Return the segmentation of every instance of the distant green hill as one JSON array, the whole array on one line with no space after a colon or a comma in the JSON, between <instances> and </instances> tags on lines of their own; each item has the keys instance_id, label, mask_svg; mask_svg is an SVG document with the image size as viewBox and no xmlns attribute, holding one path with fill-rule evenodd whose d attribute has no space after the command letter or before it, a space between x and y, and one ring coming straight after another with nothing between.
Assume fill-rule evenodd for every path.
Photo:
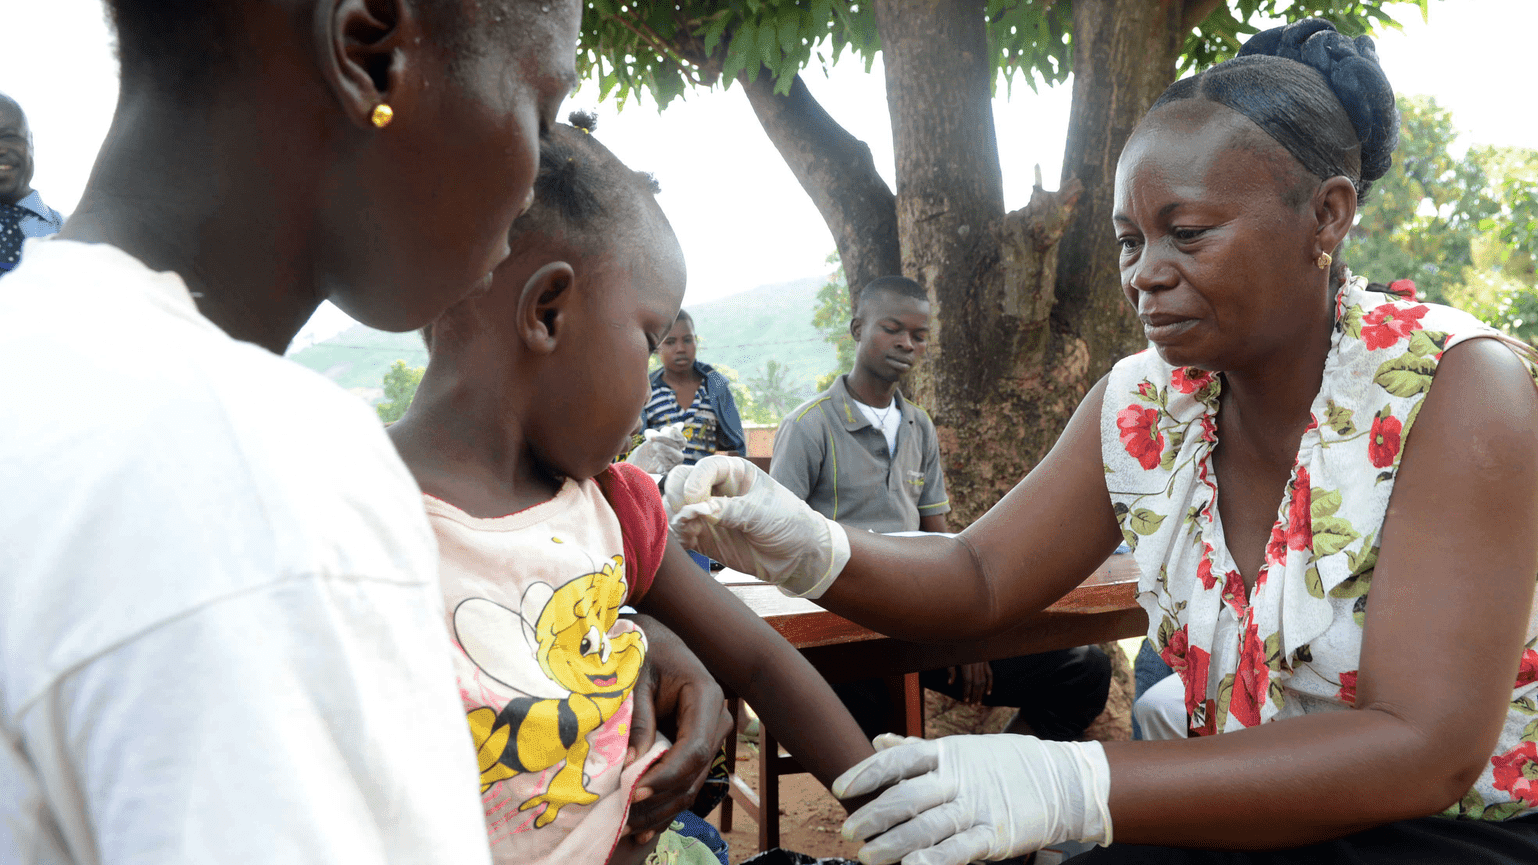
<instances>
[{"instance_id":1,"label":"distant green hill","mask_svg":"<svg viewBox=\"0 0 1538 865\"><path fill-rule=\"evenodd\" d=\"M812 312L817 292L826 281L826 276L814 276L788 282L762 286L711 302L684 306L694 318L700 340L699 359L708 363L725 365L738 372L743 381L761 373L768 360L774 359L788 367L803 396L812 396L817 378L831 371L836 362L835 348L823 339L811 324Z\"/></svg>"},{"instance_id":2,"label":"distant green hill","mask_svg":"<svg viewBox=\"0 0 1538 865\"><path fill-rule=\"evenodd\" d=\"M831 371L836 362L835 350L810 324L816 293L826 280L826 276L814 276L788 282L766 285L706 303L685 305L694 318L701 341L700 360L730 367L745 380L761 373L769 358L786 364L805 397L813 394L815 379ZM325 375L345 388L380 388L386 370L398 359L414 367L426 365L428 355L417 332L396 334L356 325L335 336L294 353L290 358Z\"/></svg>"},{"instance_id":3,"label":"distant green hill","mask_svg":"<svg viewBox=\"0 0 1538 865\"><path fill-rule=\"evenodd\" d=\"M394 333L380 331L358 324L329 339L314 344L291 355L291 359L326 376L344 388L380 388L386 371L396 360L403 360L411 367L421 367L427 364L427 352L418 332Z\"/></svg>"}]
</instances>

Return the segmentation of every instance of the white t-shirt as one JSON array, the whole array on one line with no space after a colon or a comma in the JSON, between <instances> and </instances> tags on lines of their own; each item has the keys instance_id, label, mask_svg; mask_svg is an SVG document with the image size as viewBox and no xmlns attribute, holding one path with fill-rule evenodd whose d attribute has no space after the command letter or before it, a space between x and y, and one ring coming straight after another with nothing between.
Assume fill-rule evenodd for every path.
<instances>
[{"instance_id":1,"label":"white t-shirt","mask_svg":"<svg viewBox=\"0 0 1538 865\"><path fill-rule=\"evenodd\" d=\"M898 434L902 420L902 412L895 395L886 409L877 409L857 400L853 400L858 407L874 428L882 432L888 445L889 455L895 454Z\"/></svg>"},{"instance_id":2,"label":"white t-shirt","mask_svg":"<svg viewBox=\"0 0 1538 865\"><path fill-rule=\"evenodd\" d=\"M28 242L23 263L0 283L0 365L8 375L0 443L0 823L0 863L486 863L488 855L477 795L477 769L452 679L432 538L416 487L369 409L314 373L228 336L199 314L180 277L156 272L114 247L54 240Z\"/></svg>"}]
</instances>

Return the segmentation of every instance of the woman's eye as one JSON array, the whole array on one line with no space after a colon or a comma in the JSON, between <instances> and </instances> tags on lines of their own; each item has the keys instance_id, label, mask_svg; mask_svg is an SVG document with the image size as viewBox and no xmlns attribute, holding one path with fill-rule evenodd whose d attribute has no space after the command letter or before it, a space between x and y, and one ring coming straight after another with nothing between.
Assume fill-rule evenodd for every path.
<instances>
[{"instance_id":1,"label":"woman's eye","mask_svg":"<svg viewBox=\"0 0 1538 865\"><path fill-rule=\"evenodd\" d=\"M1139 244L1139 238L1131 236L1118 237L1117 242L1122 252L1127 253L1134 251Z\"/></svg>"},{"instance_id":2,"label":"woman's eye","mask_svg":"<svg viewBox=\"0 0 1538 865\"><path fill-rule=\"evenodd\" d=\"M1171 232L1178 242L1186 242L1193 240L1200 236L1204 230L1199 228L1176 228Z\"/></svg>"}]
</instances>

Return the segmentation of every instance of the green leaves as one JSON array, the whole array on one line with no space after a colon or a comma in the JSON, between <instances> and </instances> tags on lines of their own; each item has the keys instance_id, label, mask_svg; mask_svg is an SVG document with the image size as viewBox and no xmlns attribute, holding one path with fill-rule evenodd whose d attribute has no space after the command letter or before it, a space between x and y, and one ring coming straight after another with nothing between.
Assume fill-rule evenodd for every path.
<instances>
[{"instance_id":1,"label":"green leaves","mask_svg":"<svg viewBox=\"0 0 1538 865\"><path fill-rule=\"evenodd\" d=\"M1158 530L1165 517L1146 508L1139 508L1130 512L1129 524L1133 531L1144 536L1152 535Z\"/></svg>"},{"instance_id":2,"label":"green leaves","mask_svg":"<svg viewBox=\"0 0 1538 865\"><path fill-rule=\"evenodd\" d=\"M1353 410L1337 406L1332 400L1328 400L1326 408L1327 414L1325 425L1341 436L1353 435L1356 431L1353 421Z\"/></svg>"},{"instance_id":3,"label":"green leaves","mask_svg":"<svg viewBox=\"0 0 1538 865\"><path fill-rule=\"evenodd\" d=\"M755 74L760 67L770 70L777 92L787 93L794 76L816 58L825 63L849 51L864 59L867 70L881 48L871 0L587 0L578 49L578 69L585 79L598 80L602 97L616 96L621 104L648 92L662 108L689 87L730 86L740 73ZM1041 0L988 0L984 10L995 89L1001 82L1009 89L1020 76L1033 90L1067 81L1072 65L1072 2ZM1227 0L1186 35L1181 71L1203 68L1235 54L1244 37L1257 30L1249 22L1260 17L1294 20L1323 12L1345 32L1354 35L1371 26L1397 26L1384 10L1389 5L1406 5L1404 0Z\"/></svg>"},{"instance_id":4,"label":"green leaves","mask_svg":"<svg viewBox=\"0 0 1538 865\"><path fill-rule=\"evenodd\" d=\"M1410 397L1429 390L1437 364L1436 360L1408 353L1386 361L1380 365L1374 377L1374 381L1390 394L1400 397Z\"/></svg>"}]
</instances>

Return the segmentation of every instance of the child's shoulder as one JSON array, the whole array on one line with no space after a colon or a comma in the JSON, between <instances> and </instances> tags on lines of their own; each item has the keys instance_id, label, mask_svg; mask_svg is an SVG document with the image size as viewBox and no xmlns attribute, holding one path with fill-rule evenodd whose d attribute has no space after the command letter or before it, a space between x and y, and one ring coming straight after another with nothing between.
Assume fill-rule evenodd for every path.
<instances>
[{"instance_id":1,"label":"child's shoulder","mask_svg":"<svg viewBox=\"0 0 1538 865\"><path fill-rule=\"evenodd\" d=\"M658 486L649 475L632 464L618 463L611 465L588 483L596 483L619 521L627 566L627 576L632 587L631 604L635 603L650 587L660 566L668 538L668 522Z\"/></svg>"}]
</instances>

